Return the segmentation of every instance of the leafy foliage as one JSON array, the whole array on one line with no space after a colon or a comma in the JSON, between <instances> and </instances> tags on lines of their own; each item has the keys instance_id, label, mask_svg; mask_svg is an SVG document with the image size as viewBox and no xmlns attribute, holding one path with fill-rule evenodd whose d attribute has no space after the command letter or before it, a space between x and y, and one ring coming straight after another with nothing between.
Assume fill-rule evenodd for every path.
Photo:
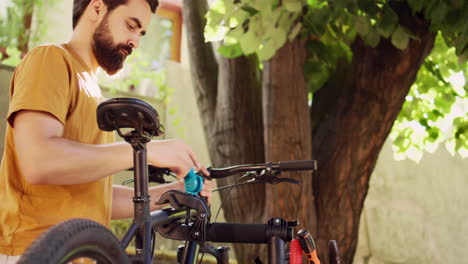
<instances>
[{"instance_id":1,"label":"leafy foliage","mask_svg":"<svg viewBox=\"0 0 468 264\"><path fill-rule=\"evenodd\" d=\"M218 0L207 14L206 39L210 41L223 41L218 51L227 58L256 53L261 61L272 57L285 42L299 36L307 39L308 56L304 70L309 89L312 94L324 85L339 60L352 60L350 45L358 36L370 47L376 47L382 39L388 39L397 48L402 50L406 48L411 40L418 39L409 29L402 25L394 4L406 2L411 9L414 15L423 17L430 25L430 29L439 34L434 51L426 60L410 93L392 132L396 153L417 158L422 155L422 150L433 150L440 142L447 140L450 151L462 154L468 151L468 118L467 85L455 84L456 75L460 83L467 76L468 38L468 1L458 0L410 0L404 1L372 0L234 0Z\"/></svg>"},{"instance_id":2,"label":"leafy foliage","mask_svg":"<svg viewBox=\"0 0 468 264\"><path fill-rule=\"evenodd\" d=\"M39 37L45 33L47 29L46 25L42 23L44 19L44 12L46 7L50 8L55 4L57 0L13 0L8 4L0 5L0 9L2 6L4 10L0 10L0 47L5 48L9 58L3 58L2 63L13 67L17 66L21 59L21 55L27 52L27 50L20 50L20 48L28 47L30 43L34 45L38 41ZM24 18L30 15L34 15L37 26L34 30L25 27Z\"/></svg>"},{"instance_id":3,"label":"leafy foliage","mask_svg":"<svg viewBox=\"0 0 468 264\"><path fill-rule=\"evenodd\" d=\"M6 53L8 54L8 58L5 59L0 61L3 64L10 66L15 67L20 63L21 59L21 51L19 50L15 47L10 46L6 48Z\"/></svg>"},{"instance_id":4,"label":"leafy foliage","mask_svg":"<svg viewBox=\"0 0 468 264\"><path fill-rule=\"evenodd\" d=\"M465 79L468 74L468 63L458 64L455 48L448 48L441 36L439 34L432 53L427 57L423 67L419 71L416 81L412 86L397 120L394 125L391 136L394 140L394 149L400 158L409 158L417 161L421 158L423 150L434 151L439 144L445 141L449 151L453 153L457 151L464 156L468 156L468 85Z\"/></svg>"},{"instance_id":5,"label":"leafy foliage","mask_svg":"<svg viewBox=\"0 0 468 264\"><path fill-rule=\"evenodd\" d=\"M19 38L20 34L30 34L24 27L23 19L25 15L33 12L34 8L34 1L20 0L13 0L11 5L7 6L2 12L0 16L0 46L6 47L13 46L17 47L25 43L19 43L23 39L28 39L26 38Z\"/></svg>"},{"instance_id":6,"label":"leafy foliage","mask_svg":"<svg viewBox=\"0 0 468 264\"><path fill-rule=\"evenodd\" d=\"M297 19L302 14L304 5L303 1L297 0L286 0L282 1L274 0L247 0L237 1L226 0L217 2L206 16L208 20L206 30L206 36L208 40L213 41L224 39L224 45L218 51L226 57L234 57L244 54L248 55L256 52L261 60L265 60L271 58L279 48L283 46L287 39L293 39L297 36L301 29L302 25Z\"/></svg>"}]
</instances>

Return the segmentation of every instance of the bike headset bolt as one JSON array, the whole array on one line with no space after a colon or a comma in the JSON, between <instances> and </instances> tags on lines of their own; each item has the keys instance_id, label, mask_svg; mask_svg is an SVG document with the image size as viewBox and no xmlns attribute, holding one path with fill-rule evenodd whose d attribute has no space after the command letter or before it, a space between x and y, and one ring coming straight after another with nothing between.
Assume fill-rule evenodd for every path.
<instances>
[{"instance_id":1,"label":"bike headset bolt","mask_svg":"<svg viewBox=\"0 0 468 264\"><path fill-rule=\"evenodd\" d=\"M194 233L195 236L199 236L200 233L197 231L195 232Z\"/></svg>"},{"instance_id":2,"label":"bike headset bolt","mask_svg":"<svg viewBox=\"0 0 468 264\"><path fill-rule=\"evenodd\" d=\"M280 219L276 218L278 219L275 219L275 223L278 224L280 223Z\"/></svg>"}]
</instances>

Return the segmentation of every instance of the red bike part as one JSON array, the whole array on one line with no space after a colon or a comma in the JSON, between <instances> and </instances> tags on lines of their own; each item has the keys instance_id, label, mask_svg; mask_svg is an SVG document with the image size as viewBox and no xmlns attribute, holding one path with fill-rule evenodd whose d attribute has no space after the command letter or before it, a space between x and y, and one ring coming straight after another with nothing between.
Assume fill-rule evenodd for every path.
<instances>
[{"instance_id":1,"label":"red bike part","mask_svg":"<svg viewBox=\"0 0 468 264\"><path fill-rule=\"evenodd\" d=\"M299 240L295 239L291 241L290 246L290 264L302 264L302 249L300 245Z\"/></svg>"}]
</instances>

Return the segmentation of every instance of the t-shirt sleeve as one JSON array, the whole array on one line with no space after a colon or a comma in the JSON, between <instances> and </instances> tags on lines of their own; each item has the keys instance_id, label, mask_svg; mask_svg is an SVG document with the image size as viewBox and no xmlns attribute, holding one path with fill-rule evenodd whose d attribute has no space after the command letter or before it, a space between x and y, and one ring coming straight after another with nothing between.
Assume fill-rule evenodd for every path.
<instances>
[{"instance_id":1,"label":"t-shirt sleeve","mask_svg":"<svg viewBox=\"0 0 468 264\"><path fill-rule=\"evenodd\" d=\"M13 121L15 113L22 110L29 110L46 112L52 115L63 124L65 123L70 103L70 65L65 54L59 47L53 46L43 46L34 49L25 57L16 70L12 82L10 94L11 98L7 117L10 125L13 126Z\"/></svg>"}]
</instances>

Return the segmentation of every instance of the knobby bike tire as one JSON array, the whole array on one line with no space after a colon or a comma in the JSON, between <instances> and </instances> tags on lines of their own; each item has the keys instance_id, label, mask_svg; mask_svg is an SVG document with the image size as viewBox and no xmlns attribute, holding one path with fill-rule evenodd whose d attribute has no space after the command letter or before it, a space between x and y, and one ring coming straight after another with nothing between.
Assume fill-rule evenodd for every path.
<instances>
[{"instance_id":1,"label":"knobby bike tire","mask_svg":"<svg viewBox=\"0 0 468 264\"><path fill-rule=\"evenodd\" d=\"M110 230L98 223L87 219L73 219L61 223L53 227L37 239L26 251L17 264L66 264L75 259L83 257L93 259L99 264L111 264L115 263L122 264L126 264L130 262L124 250L117 239Z\"/></svg>"}]
</instances>

